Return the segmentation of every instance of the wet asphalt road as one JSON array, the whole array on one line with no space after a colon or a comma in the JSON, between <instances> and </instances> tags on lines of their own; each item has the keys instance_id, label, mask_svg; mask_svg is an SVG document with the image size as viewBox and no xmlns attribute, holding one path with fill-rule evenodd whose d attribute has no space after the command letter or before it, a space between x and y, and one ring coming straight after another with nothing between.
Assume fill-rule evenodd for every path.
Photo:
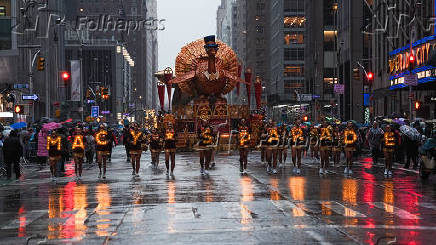
<instances>
[{"instance_id":1,"label":"wet asphalt road","mask_svg":"<svg viewBox=\"0 0 436 245\"><path fill-rule=\"evenodd\" d=\"M216 156L217 168L211 171L209 177L200 177L198 156L194 153L181 153L176 156L177 165L174 179L166 177L162 160L158 170L150 168L150 153L143 154L139 179L131 176L130 163L125 162L124 149L117 146L105 180L97 180L98 170L95 166L85 168L82 181L76 182L72 163L67 164L66 177L58 178L57 184L50 181L48 167L41 170L34 168L26 168L24 177L20 182L0 180L0 244L91 244L338 244L388 244L433 244L436 230L436 177L424 183L419 181L415 172L397 168L392 179L384 179L381 166L373 166L371 159L362 157L355 165L353 177L343 176L343 167L331 167L327 176L319 176L316 166L311 159L304 159L302 175L292 174L289 158L284 170L276 175L268 175L260 163L259 152L250 153L248 175L240 176L237 153L231 156L220 155Z\"/></svg>"}]
</instances>

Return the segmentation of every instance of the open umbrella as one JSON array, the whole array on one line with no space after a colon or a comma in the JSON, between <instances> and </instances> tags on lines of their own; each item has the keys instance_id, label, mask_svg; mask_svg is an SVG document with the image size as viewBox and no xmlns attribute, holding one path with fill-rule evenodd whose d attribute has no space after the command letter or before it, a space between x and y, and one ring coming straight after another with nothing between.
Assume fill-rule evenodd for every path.
<instances>
[{"instance_id":1,"label":"open umbrella","mask_svg":"<svg viewBox=\"0 0 436 245\"><path fill-rule=\"evenodd\" d=\"M419 132L414 128L406 125L404 125L400 127L400 130L402 134L406 135L409 139L414 140L420 140L421 138L421 136Z\"/></svg>"},{"instance_id":2,"label":"open umbrella","mask_svg":"<svg viewBox=\"0 0 436 245\"><path fill-rule=\"evenodd\" d=\"M26 128L27 127L27 123L25 122L17 122L19 123L15 123L9 126L12 127L10 128L17 129Z\"/></svg>"},{"instance_id":3,"label":"open umbrella","mask_svg":"<svg viewBox=\"0 0 436 245\"><path fill-rule=\"evenodd\" d=\"M47 130L51 130L56 129L61 127L61 124L54 122L49 122L51 123L47 123L43 125L43 128Z\"/></svg>"}]
</instances>

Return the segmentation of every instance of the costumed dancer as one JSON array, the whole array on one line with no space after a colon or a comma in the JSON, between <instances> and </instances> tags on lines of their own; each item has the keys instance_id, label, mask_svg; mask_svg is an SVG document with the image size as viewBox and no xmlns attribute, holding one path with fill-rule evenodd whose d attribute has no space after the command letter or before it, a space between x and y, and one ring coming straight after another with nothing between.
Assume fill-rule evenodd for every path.
<instances>
[{"instance_id":1,"label":"costumed dancer","mask_svg":"<svg viewBox=\"0 0 436 245\"><path fill-rule=\"evenodd\" d=\"M211 159L212 149L213 151L214 136L212 135L212 131L211 127L207 125L208 126L203 126L200 131L201 131L199 137L199 143L200 151L199 149L200 161L201 169L200 171L202 175L208 175L209 166Z\"/></svg>"},{"instance_id":2,"label":"costumed dancer","mask_svg":"<svg viewBox=\"0 0 436 245\"><path fill-rule=\"evenodd\" d=\"M277 168L276 170L277 164L277 149L279 142L279 137L278 130L276 126L275 122L270 122L270 124L267 130L267 140L266 155L266 159L268 163L267 170L268 173L271 173L276 174L277 172Z\"/></svg>"},{"instance_id":3,"label":"costumed dancer","mask_svg":"<svg viewBox=\"0 0 436 245\"><path fill-rule=\"evenodd\" d=\"M344 131L344 145L345 145L344 149L346 157L346 168L344 169L344 173L347 174L351 175L352 174L353 154L356 150L356 145L358 138L356 133L353 127L353 123L351 121L347 123L347 127Z\"/></svg>"},{"instance_id":4,"label":"costumed dancer","mask_svg":"<svg viewBox=\"0 0 436 245\"><path fill-rule=\"evenodd\" d=\"M61 160L62 152L62 139L55 130L53 130L50 135L47 136L47 147L49 158L50 171L52 176L52 181L56 181L56 174L57 170L56 169L57 163Z\"/></svg>"},{"instance_id":5,"label":"costumed dancer","mask_svg":"<svg viewBox=\"0 0 436 245\"><path fill-rule=\"evenodd\" d=\"M248 157L249 147L251 139L251 134L250 136L249 128L247 127L245 119L242 119L238 130L239 151L240 155L239 162L240 160L240 173L242 174L246 174L247 165L248 161Z\"/></svg>"},{"instance_id":6,"label":"costumed dancer","mask_svg":"<svg viewBox=\"0 0 436 245\"><path fill-rule=\"evenodd\" d=\"M158 167L159 161L159 156L162 149L162 139L157 130L157 129L153 128L150 137L149 142L149 146L151 154L152 166L156 168Z\"/></svg>"},{"instance_id":7,"label":"costumed dancer","mask_svg":"<svg viewBox=\"0 0 436 245\"><path fill-rule=\"evenodd\" d=\"M98 178L101 178L106 179L106 174L107 160L110 154L110 150L112 146L111 143L110 136L107 131L105 126L101 123L100 127L95 136L96 144L97 158L99 169L99 173ZM102 171L102 167L103 169L103 174Z\"/></svg>"},{"instance_id":8,"label":"costumed dancer","mask_svg":"<svg viewBox=\"0 0 436 245\"><path fill-rule=\"evenodd\" d=\"M392 165L393 157L396 145L396 139L395 134L392 129L390 125L387 125L384 133L383 140L383 149L385 160L385 166L384 175L387 176L391 177L392 175Z\"/></svg>"},{"instance_id":9,"label":"costumed dancer","mask_svg":"<svg viewBox=\"0 0 436 245\"><path fill-rule=\"evenodd\" d=\"M343 149L343 135L338 125L335 125L334 128L333 136L332 149L332 153L334 165L338 167L340 163L340 159L341 153Z\"/></svg>"},{"instance_id":10,"label":"costumed dancer","mask_svg":"<svg viewBox=\"0 0 436 245\"><path fill-rule=\"evenodd\" d=\"M167 177L171 172L172 177L174 175L175 163L176 143L176 134L174 129L172 123L168 123L168 126L165 132L164 144L165 154L165 159L166 169L167 169L166 173ZM171 161L171 169L170 166L170 159Z\"/></svg>"},{"instance_id":11,"label":"costumed dancer","mask_svg":"<svg viewBox=\"0 0 436 245\"><path fill-rule=\"evenodd\" d=\"M129 132L128 139L129 148L129 152L131 160L132 168L133 170L132 175L139 177L140 162L142 151L143 144L145 144L145 138L143 134L140 130L138 124L134 123L136 124L133 124Z\"/></svg>"},{"instance_id":12,"label":"costumed dancer","mask_svg":"<svg viewBox=\"0 0 436 245\"><path fill-rule=\"evenodd\" d=\"M328 167L333 138L332 135L332 128L328 124L326 121L324 121L320 130L321 132L319 142L320 146L321 160L320 165L319 174L326 174L327 172L326 168Z\"/></svg>"},{"instance_id":13,"label":"costumed dancer","mask_svg":"<svg viewBox=\"0 0 436 245\"><path fill-rule=\"evenodd\" d=\"M284 123L280 128L279 133L279 143L277 151L279 166L279 168L281 168L284 166L282 165L286 163L287 155L289 134Z\"/></svg>"},{"instance_id":14,"label":"costumed dancer","mask_svg":"<svg viewBox=\"0 0 436 245\"><path fill-rule=\"evenodd\" d=\"M319 140L319 129L314 126L312 126L309 133L309 144L311 153L311 157L313 160L318 159L319 159L319 144L318 146Z\"/></svg>"},{"instance_id":15,"label":"costumed dancer","mask_svg":"<svg viewBox=\"0 0 436 245\"><path fill-rule=\"evenodd\" d=\"M291 130L291 134L292 154L292 160L294 167L293 172L299 174L301 173L301 163L302 151L306 144L305 139L302 128L301 127L301 122L297 119L294 126Z\"/></svg>"},{"instance_id":16,"label":"costumed dancer","mask_svg":"<svg viewBox=\"0 0 436 245\"><path fill-rule=\"evenodd\" d=\"M76 127L73 137L72 150L72 154L75 165L75 173L77 178L80 179L82 176L82 172L83 168L82 165L84 160L85 152L85 147L86 139L84 135L83 129L80 127Z\"/></svg>"}]
</instances>

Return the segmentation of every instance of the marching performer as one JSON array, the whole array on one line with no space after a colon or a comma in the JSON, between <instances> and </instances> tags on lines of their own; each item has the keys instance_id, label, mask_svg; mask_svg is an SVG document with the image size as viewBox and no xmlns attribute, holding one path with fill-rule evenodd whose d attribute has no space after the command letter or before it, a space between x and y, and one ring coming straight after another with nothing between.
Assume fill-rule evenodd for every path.
<instances>
[{"instance_id":1,"label":"marching performer","mask_svg":"<svg viewBox=\"0 0 436 245\"><path fill-rule=\"evenodd\" d=\"M320 130L321 132L319 140L320 149L321 157L321 161L320 165L319 174L326 174L327 172L326 168L327 168L329 164L329 160L332 143L333 138L332 137L332 130L331 128L326 121L324 121Z\"/></svg>"},{"instance_id":2,"label":"marching performer","mask_svg":"<svg viewBox=\"0 0 436 245\"><path fill-rule=\"evenodd\" d=\"M159 157L162 147L162 139L160 135L158 133L156 129L153 129L151 135L150 134L149 146L151 154L151 158L152 164L153 167L157 168L159 163Z\"/></svg>"},{"instance_id":3,"label":"marching performer","mask_svg":"<svg viewBox=\"0 0 436 245\"><path fill-rule=\"evenodd\" d=\"M302 151L305 146L305 139L302 128L301 127L301 122L297 119L294 126L291 130L292 160L294 167L293 172L299 174L301 173L301 163Z\"/></svg>"},{"instance_id":4,"label":"marching performer","mask_svg":"<svg viewBox=\"0 0 436 245\"><path fill-rule=\"evenodd\" d=\"M129 149L129 153L131 160L132 167L133 171L132 174L139 178L140 161L143 148L143 144L147 143L145 141L145 137L141 131L140 132L139 127L137 123L133 124L129 132L128 139Z\"/></svg>"},{"instance_id":5,"label":"marching performer","mask_svg":"<svg viewBox=\"0 0 436 245\"><path fill-rule=\"evenodd\" d=\"M342 148L343 140L343 136L338 125L335 125L333 134L332 151L333 161L335 166L339 166L340 162L340 158L343 147Z\"/></svg>"},{"instance_id":6,"label":"marching performer","mask_svg":"<svg viewBox=\"0 0 436 245\"><path fill-rule=\"evenodd\" d=\"M80 127L76 127L73 137L72 150L73 159L75 164L75 173L77 178L80 179L82 176L82 165L84 160L85 148L86 139L84 136L83 129Z\"/></svg>"},{"instance_id":7,"label":"marching performer","mask_svg":"<svg viewBox=\"0 0 436 245\"><path fill-rule=\"evenodd\" d=\"M239 127L238 134L239 147L240 159L239 157L240 165L240 172L241 174L245 174L246 172L248 160L248 155L249 147L251 139L249 128L247 127L245 119L242 119Z\"/></svg>"},{"instance_id":8,"label":"marching performer","mask_svg":"<svg viewBox=\"0 0 436 245\"><path fill-rule=\"evenodd\" d=\"M52 181L56 181L56 170L57 164L60 160L62 155L62 140L61 136L59 136L55 130L53 130L50 135L47 136L47 147L49 158L50 171L52 176Z\"/></svg>"},{"instance_id":9,"label":"marching performer","mask_svg":"<svg viewBox=\"0 0 436 245\"><path fill-rule=\"evenodd\" d=\"M107 160L110 154L110 148L112 147L111 142L109 138L110 136L107 131L105 125L101 124L100 127L95 136L96 143L97 159L100 172L99 173L98 178L101 178L106 179L106 172ZM102 172L102 167L103 169L103 175Z\"/></svg>"},{"instance_id":10,"label":"marching performer","mask_svg":"<svg viewBox=\"0 0 436 245\"><path fill-rule=\"evenodd\" d=\"M200 160L201 169L200 171L202 175L208 175L209 166L211 159L212 151L213 149L214 137L212 133L212 129L208 124L207 126L203 126L200 131L199 139L199 143L200 151L199 150Z\"/></svg>"},{"instance_id":11,"label":"marching performer","mask_svg":"<svg viewBox=\"0 0 436 245\"><path fill-rule=\"evenodd\" d=\"M279 142L279 137L278 130L276 126L275 122L270 121L269 126L267 130L267 136L266 159L268 164L267 168L267 172L270 173L276 174L277 172L277 168L276 170L277 164L277 149Z\"/></svg>"},{"instance_id":12,"label":"marching performer","mask_svg":"<svg viewBox=\"0 0 436 245\"><path fill-rule=\"evenodd\" d=\"M261 152L261 162L264 166L266 163L266 157L267 139L267 132L265 122L262 125L262 129L259 131L260 135L260 144L259 144Z\"/></svg>"},{"instance_id":13,"label":"marching performer","mask_svg":"<svg viewBox=\"0 0 436 245\"><path fill-rule=\"evenodd\" d=\"M385 166L384 175L387 176L391 177L392 175L392 167L393 155L395 150L396 144L396 139L395 134L392 129L390 125L387 125L384 133L383 142L383 149L385 160Z\"/></svg>"},{"instance_id":14,"label":"marching performer","mask_svg":"<svg viewBox=\"0 0 436 245\"><path fill-rule=\"evenodd\" d=\"M173 127L172 123L168 123L167 129L165 131L164 143L165 155L166 173L167 177L169 174L174 175L175 163L176 143L176 133ZM170 164L170 159L171 161L171 167Z\"/></svg>"},{"instance_id":15,"label":"marching performer","mask_svg":"<svg viewBox=\"0 0 436 245\"><path fill-rule=\"evenodd\" d=\"M311 152L311 158L314 159L314 158L319 159L319 144L318 146L319 140L319 129L314 126L312 126L309 133L309 144Z\"/></svg>"},{"instance_id":16,"label":"marching performer","mask_svg":"<svg viewBox=\"0 0 436 245\"><path fill-rule=\"evenodd\" d=\"M278 156L279 168L282 168L284 163L286 163L288 146L288 132L284 123L280 128L279 133L279 143L277 151Z\"/></svg>"},{"instance_id":17,"label":"marching performer","mask_svg":"<svg viewBox=\"0 0 436 245\"><path fill-rule=\"evenodd\" d=\"M344 142L345 147L344 147L346 158L346 167L344 171L345 175L346 174L352 175L353 154L355 150L356 152L356 145L358 138L356 133L353 127L353 123L351 121L347 123L347 128L345 129L343 134Z\"/></svg>"}]
</instances>

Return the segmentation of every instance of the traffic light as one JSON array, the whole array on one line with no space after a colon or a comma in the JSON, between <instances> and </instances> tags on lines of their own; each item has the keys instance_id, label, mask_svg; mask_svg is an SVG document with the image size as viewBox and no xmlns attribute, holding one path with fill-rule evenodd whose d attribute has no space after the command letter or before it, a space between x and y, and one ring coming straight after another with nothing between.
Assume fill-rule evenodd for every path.
<instances>
[{"instance_id":1,"label":"traffic light","mask_svg":"<svg viewBox=\"0 0 436 245\"><path fill-rule=\"evenodd\" d=\"M109 89L105 87L102 87L101 90L101 95L102 99L107 100L109 99Z\"/></svg>"},{"instance_id":2,"label":"traffic light","mask_svg":"<svg viewBox=\"0 0 436 245\"><path fill-rule=\"evenodd\" d=\"M372 72L368 72L367 75L367 79L369 82L373 80L374 78L374 74Z\"/></svg>"},{"instance_id":3,"label":"traffic light","mask_svg":"<svg viewBox=\"0 0 436 245\"><path fill-rule=\"evenodd\" d=\"M303 121L306 122L308 121L308 116L307 115L303 117Z\"/></svg>"},{"instance_id":4,"label":"traffic light","mask_svg":"<svg viewBox=\"0 0 436 245\"><path fill-rule=\"evenodd\" d=\"M415 101L415 110L419 110L421 108L422 104L422 102L420 101Z\"/></svg>"},{"instance_id":5,"label":"traffic light","mask_svg":"<svg viewBox=\"0 0 436 245\"><path fill-rule=\"evenodd\" d=\"M359 68L353 68L353 79L356 80L360 80L360 75Z\"/></svg>"},{"instance_id":6,"label":"traffic light","mask_svg":"<svg viewBox=\"0 0 436 245\"><path fill-rule=\"evenodd\" d=\"M45 58L41 57L38 58L37 66L37 70L40 71L44 71L45 69Z\"/></svg>"},{"instance_id":7,"label":"traffic light","mask_svg":"<svg viewBox=\"0 0 436 245\"><path fill-rule=\"evenodd\" d=\"M61 78L65 81L63 82L67 82L70 78L70 73L66 72L68 71L65 71L61 72Z\"/></svg>"},{"instance_id":8,"label":"traffic light","mask_svg":"<svg viewBox=\"0 0 436 245\"><path fill-rule=\"evenodd\" d=\"M22 105L16 105L14 108L14 112L17 114L24 114L24 106Z\"/></svg>"},{"instance_id":9,"label":"traffic light","mask_svg":"<svg viewBox=\"0 0 436 245\"><path fill-rule=\"evenodd\" d=\"M409 57L409 70L413 70L415 67L415 59L416 61L414 54L413 56L413 52Z\"/></svg>"}]
</instances>

